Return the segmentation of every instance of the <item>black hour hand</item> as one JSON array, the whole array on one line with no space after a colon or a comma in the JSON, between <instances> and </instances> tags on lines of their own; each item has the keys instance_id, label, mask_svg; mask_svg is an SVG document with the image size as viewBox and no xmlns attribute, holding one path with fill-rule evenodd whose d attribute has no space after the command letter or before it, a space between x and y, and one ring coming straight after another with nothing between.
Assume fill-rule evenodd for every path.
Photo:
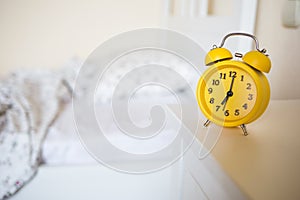
<instances>
[{"instance_id":1,"label":"black hour hand","mask_svg":"<svg viewBox=\"0 0 300 200\"><path fill-rule=\"evenodd\" d=\"M227 95L223 100L221 103L221 105L227 104L226 103L228 100L229 96Z\"/></svg>"}]
</instances>

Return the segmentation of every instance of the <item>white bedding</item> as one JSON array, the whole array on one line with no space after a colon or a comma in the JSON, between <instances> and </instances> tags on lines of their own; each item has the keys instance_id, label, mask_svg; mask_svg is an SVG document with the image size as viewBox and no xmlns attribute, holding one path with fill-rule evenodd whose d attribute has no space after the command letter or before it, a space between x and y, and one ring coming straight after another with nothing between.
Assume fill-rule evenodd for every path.
<instances>
[{"instance_id":1,"label":"white bedding","mask_svg":"<svg viewBox=\"0 0 300 200\"><path fill-rule=\"evenodd\" d=\"M96 163L95 159L89 154L76 129L76 125L72 108L72 104L68 104L50 129L48 134L44 142L42 150L42 156L44 164L51 165L87 164ZM176 137L178 130L181 126L179 121L177 119L167 115L166 123L159 135L151 140L134 140L122 133L115 123L113 118L110 114L112 107L108 104L102 104L100 103L95 106L96 114L99 119L103 131L109 141L118 148L127 152L139 150L144 152L138 152L147 154L157 150L169 144ZM136 126L143 127L148 126L151 122L150 115L151 109L155 104L144 101L139 101L131 104L135 106L129 106L130 111L132 118L130 119ZM161 99L160 103L164 102L170 104L175 102L169 98ZM117 161L125 158L119 158L115 156L107 159ZM96 140L93 144L97 145Z\"/></svg>"},{"instance_id":2,"label":"white bedding","mask_svg":"<svg viewBox=\"0 0 300 200\"><path fill-rule=\"evenodd\" d=\"M41 163L52 165L79 164L95 163L96 162L86 151L80 141L75 128L72 109L71 98L71 94L73 91L75 79L82 62L75 59L71 61L63 70L54 72L48 71L23 71L9 76L6 80L1 82L1 89L8 88L9 94L1 90L0 98L13 99L12 106L1 99L0 104L0 148L6 148L6 150L2 150L2 155L0 165L0 177L2 186L0 188L0 198L12 195L25 185L36 173ZM100 94L96 92L96 99L100 104L96 107L103 111L98 112L100 118L104 116L104 124L106 128L106 132L110 133L109 138L118 145L126 149L139 144L126 141L117 134L118 129L113 125L111 116L107 118L101 113L106 113L105 109L109 109L107 104L110 100L107 94L103 95L100 90ZM133 107L143 114L150 113L148 108L153 106L153 102L163 102L174 103L174 97L169 98L170 93L164 89L151 88L155 90L143 90L137 93L137 97L146 100L146 104L140 104L140 107ZM125 63L121 62L116 64L112 73L107 75L107 81L102 85L104 89L111 92L118 81L121 77L119 75L135 67L134 60L143 56L139 54L135 55ZM169 55L164 55L159 60L164 63L173 62L171 66L184 76L187 76L189 80L195 80L196 74L187 72L187 67L182 63L177 60L171 59ZM176 126L169 125L157 142L148 143L146 153L149 152L158 145L167 144L174 136ZM12 153L6 147L14 146L14 142L21 144L21 137L27 138L23 141L28 150L26 156L19 156L23 159L12 159L12 157L16 157L17 153ZM172 91L179 92L182 96L186 91L186 83L179 82L170 76L170 84ZM147 77L151 80L157 80L158 77L165 79L168 75L169 71L167 70L162 73L153 73L147 72ZM134 114L135 118L137 124L145 124L146 116ZM133 74L131 84L139 85L139 81L143 74ZM81 86L75 96L85 95L85 86ZM115 97L119 99L125 97L121 90ZM13 133L15 137L11 140L4 136L9 135L9 133ZM88 81L93 70L84 75ZM16 173L14 169L25 171L26 175L21 172ZM124 158L115 157L111 159L119 160ZM20 148L17 152L25 153ZM7 119L11 120L11 124L6 122ZM23 168L29 163L28 169ZM155 57L155 51L150 55ZM24 120L27 116L31 120ZM151 99L154 95L157 99ZM144 59L139 63L142 65ZM158 98L163 96L163 100ZM7 162L13 160L13 163ZM148 55L149 51L144 54ZM147 107L146 111L142 110ZM114 77L112 81L110 77ZM146 124L150 122L146 120Z\"/></svg>"},{"instance_id":3,"label":"white bedding","mask_svg":"<svg viewBox=\"0 0 300 200\"><path fill-rule=\"evenodd\" d=\"M77 134L73 115L72 108L72 104L68 104L55 123L54 123L45 139L42 150L43 163L47 165L58 165L81 164L88 164L96 162L89 154L84 148L80 141L78 134Z\"/></svg>"},{"instance_id":4,"label":"white bedding","mask_svg":"<svg viewBox=\"0 0 300 200\"><path fill-rule=\"evenodd\" d=\"M9 197L23 187L27 182L33 178L37 171L40 164L40 153L41 145L49 129L67 102L71 100L71 96L64 84L62 76L48 71L25 71L13 74L0 83L0 150L1 154L0 161L0 199Z\"/></svg>"}]
</instances>

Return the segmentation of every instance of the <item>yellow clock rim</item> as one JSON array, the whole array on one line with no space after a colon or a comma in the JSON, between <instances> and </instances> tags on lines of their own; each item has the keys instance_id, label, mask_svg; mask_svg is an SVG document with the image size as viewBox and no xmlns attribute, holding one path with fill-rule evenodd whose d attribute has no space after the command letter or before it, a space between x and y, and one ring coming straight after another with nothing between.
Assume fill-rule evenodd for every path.
<instances>
[{"instance_id":1,"label":"yellow clock rim","mask_svg":"<svg viewBox=\"0 0 300 200\"><path fill-rule=\"evenodd\" d=\"M259 71L254 69L246 64L240 61L234 60L229 60L227 61L223 61L215 64L209 67L200 78L198 82L196 93L198 104L205 117L216 124L226 127L235 127L243 124L247 124L255 120L262 115L266 108L268 104L270 96L270 89L269 84L264 74ZM209 110L206 106L206 102L204 98L204 94L200 94L206 91L204 89L206 84L205 81L206 77L208 77L213 73L219 69L228 67L230 66L234 68L239 68L244 71L248 73L253 79L256 87L257 93L256 101L254 106L250 112L243 118L232 121L226 121L226 119L222 120L215 118L211 115Z\"/></svg>"}]
</instances>

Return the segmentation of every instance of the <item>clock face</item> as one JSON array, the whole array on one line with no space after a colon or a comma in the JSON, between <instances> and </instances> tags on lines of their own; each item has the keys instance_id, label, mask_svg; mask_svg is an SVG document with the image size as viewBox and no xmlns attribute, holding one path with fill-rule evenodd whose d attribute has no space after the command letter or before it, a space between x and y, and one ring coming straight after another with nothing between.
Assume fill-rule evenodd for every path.
<instances>
[{"instance_id":1,"label":"clock face","mask_svg":"<svg viewBox=\"0 0 300 200\"><path fill-rule=\"evenodd\" d=\"M245 70L241 67L233 65L225 65L227 64L216 67L212 67L203 75L202 79L203 80L199 82L197 94L200 107L205 114L210 120L215 121L219 124L224 125L232 124L232 126L240 125L244 123L243 119L245 119L252 111L256 103L257 99L257 88L255 82L253 78L247 70ZM250 68L249 67L245 65L246 68Z\"/></svg>"}]
</instances>

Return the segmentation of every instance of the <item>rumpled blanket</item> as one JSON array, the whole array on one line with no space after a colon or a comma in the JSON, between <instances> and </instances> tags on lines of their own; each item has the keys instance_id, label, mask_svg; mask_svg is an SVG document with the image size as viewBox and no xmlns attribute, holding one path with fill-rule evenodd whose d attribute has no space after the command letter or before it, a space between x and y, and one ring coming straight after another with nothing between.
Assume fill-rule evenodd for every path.
<instances>
[{"instance_id":1,"label":"rumpled blanket","mask_svg":"<svg viewBox=\"0 0 300 200\"><path fill-rule=\"evenodd\" d=\"M43 70L44 71L30 71L14 73L0 83L0 173L0 199L6 199L15 193L34 177L41 162L41 146L49 129L63 109L65 104L71 101L71 96L70 86L64 76L61 74Z\"/></svg>"},{"instance_id":2,"label":"rumpled blanket","mask_svg":"<svg viewBox=\"0 0 300 200\"><path fill-rule=\"evenodd\" d=\"M21 71L11 75L4 80L0 82L0 199L5 199L13 195L32 179L37 172L38 168L42 161L42 148L43 142L49 132L54 131L52 126L63 112L66 105L71 102L75 79L82 65L82 61L75 58L71 60L64 66L62 70L53 71L39 70ZM143 63L149 63L149 52L143 54L142 52L125 58L109 69L107 73L103 78L100 92L96 92L95 96L98 102L106 104L111 101L111 93L119 82L122 77L121 75L131 72L136 66L143 66ZM167 69L163 71L133 71L130 84L137 86L141 84L143 75L147 74L148 79L156 82L167 79L172 90L181 95L185 94L189 87L186 83L178 81L177 76L172 76ZM80 72L86 80L86 84L76 86L76 93L73 97L85 96L86 88L89 82L94 75L96 66L92 63L88 63L89 67ZM176 59L174 60L178 63L171 63L172 69L177 69L175 70L190 82L198 79L198 74ZM163 88L157 89L153 90L143 89L136 98L140 98L149 101L152 97L157 95L165 97L169 100L169 91ZM161 60L164 65L168 65L172 58L168 55L163 55L153 58L155 65L157 60ZM119 91L114 94L117 99L121 100L128 91ZM150 55L156 55L154 51ZM188 96L185 98L195 98Z\"/></svg>"}]
</instances>

